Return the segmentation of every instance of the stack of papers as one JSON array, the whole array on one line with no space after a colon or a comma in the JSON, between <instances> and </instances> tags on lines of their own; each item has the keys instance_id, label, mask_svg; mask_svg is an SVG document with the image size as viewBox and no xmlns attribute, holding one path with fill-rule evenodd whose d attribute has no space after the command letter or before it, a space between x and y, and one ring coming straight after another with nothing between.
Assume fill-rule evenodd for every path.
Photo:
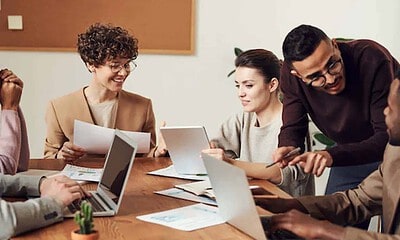
<instances>
[{"instance_id":1,"label":"stack of papers","mask_svg":"<svg viewBox=\"0 0 400 240\"><path fill-rule=\"evenodd\" d=\"M205 174L181 174L177 173L173 165L170 166L165 168L163 168L146 173L152 175L170 177L183 179L192 180L207 180L209 179L207 175Z\"/></svg>"},{"instance_id":2,"label":"stack of papers","mask_svg":"<svg viewBox=\"0 0 400 240\"><path fill-rule=\"evenodd\" d=\"M175 185L175 188L181 189L196 195L199 196L204 196L209 198L215 200L215 196L211 186L211 184L209 180L205 180L205 181L196 182L183 184Z\"/></svg>"},{"instance_id":3,"label":"stack of papers","mask_svg":"<svg viewBox=\"0 0 400 240\"><path fill-rule=\"evenodd\" d=\"M156 194L177 198L183 199L191 201L203 203L211 205L217 206L217 202L216 202L214 193L211 187L211 184L209 180L203 181L184 184L175 185L175 187L168 189L159 191L155 191Z\"/></svg>"},{"instance_id":4,"label":"stack of papers","mask_svg":"<svg viewBox=\"0 0 400 240\"><path fill-rule=\"evenodd\" d=\"M216 200L210 198L205 196L197 195L194 194L181 189L175 188L172 188L168 189L159 191L155 191L154 193L170 197L172 197L187 200L195 202L205 203L205 204L217 206L217 204Z\"/></svg>"},{"instance_id":5,"label":"stack of papers","mask_svg":"<svg viewBox=\"0 0 400 240\"><path fill-rule=\"evenodd\" d=\"M196 204L190 206L179 208L174 209L141 216L137 216L137 220L138 219L145 221L162 225L184 231L190 231L199 229L215 225L225 223L219 215L217 207L210 206L202 204Z\"/></svg>"},{"instance_id":6,"label":"stack of papers","mask_svg":"<svg viewBox=\"0 0 400 240\"><path fill-rule=\"evenodd\" d=\"M214 192L212 188L209 180L202 181L175 185L174 188L170 188L165 190L157 191L153 193L159 194L165 196L177 198L191 201L203 203L211 205L217 206L217 204ZM259 186L250 185L249 188L253 195L268 195L275 196L263 188Z\"/></svg>"}]
</instances>

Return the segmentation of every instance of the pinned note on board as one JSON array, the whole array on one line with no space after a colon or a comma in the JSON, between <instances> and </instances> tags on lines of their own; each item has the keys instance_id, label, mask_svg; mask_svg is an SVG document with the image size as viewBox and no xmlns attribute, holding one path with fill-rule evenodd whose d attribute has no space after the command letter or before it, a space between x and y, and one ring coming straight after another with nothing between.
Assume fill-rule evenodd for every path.
<instances>
[{"instance_id":1,"label":"pinned note on board","mask_svg":"<svg viewBox=\"0 0 400 240\"><path fill-rule=\"evenodd\" d=\"M23 23L22 16L20 15L9 15L8 18L8 29L11 30L23 30Z\"/></svg>"}]
</instances>

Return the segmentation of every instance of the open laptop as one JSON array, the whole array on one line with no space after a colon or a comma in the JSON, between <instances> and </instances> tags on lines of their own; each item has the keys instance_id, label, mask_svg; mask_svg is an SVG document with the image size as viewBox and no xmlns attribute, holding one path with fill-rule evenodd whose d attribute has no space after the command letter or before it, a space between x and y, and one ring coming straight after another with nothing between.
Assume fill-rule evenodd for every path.
<instances>
[{"instance_id":1,"label":"open laptop","mask_svg":"<svg viewBox=\"0 0 400 240\"><path fill-rule=\"evenodd\" d=\"M160 130L165 141L169 154L174 166L176 172L180 174L205 174L207 173L201 158L201 152L202 150L210 148L209 141L205 128L202 126L168 126L166 127L161 127Z\"/></svg>"},{"instance_id":2,"label":"open laptop","mask_svg":"<svg viewBox=\"0 0 400 240\"><path fill-rule=\"evenodd\" d=\"M288 231L280 230L274 233L269 233L269 222L270 218L267 216L260 217L257 211L248 182L245 172L241 169L225 162L212 157L203 153L201 155L208 173L209 178L215 195L221 217L227 222L245 233L258 240L265 240L269 238L272 239L302 239Z\"/></svg>"},{"instance_id":3,"label":"open laptop","mask_svg":"<svg viewBox=\"0 0 400 240\"><path fill-rule=\"evenodd\" d=\"M104 169L96 190L90 192L92 196L86 199L88 201L92 204L93 212L93 216L112 216L116 215L120 206L125 187L127 183L137 150L137 144L130 138L121 132L116 130L105 160ZM75 207L73 203L64 210L64 217L73 217L74 213L79 207L79 203L75 203Z\"/></svg>"}]
</instances>

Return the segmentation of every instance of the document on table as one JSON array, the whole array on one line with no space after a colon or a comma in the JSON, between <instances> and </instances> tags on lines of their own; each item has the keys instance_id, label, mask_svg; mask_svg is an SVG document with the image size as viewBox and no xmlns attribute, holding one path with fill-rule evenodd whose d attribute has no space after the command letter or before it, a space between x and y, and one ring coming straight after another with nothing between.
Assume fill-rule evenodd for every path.
<instances>
[{"instance_id":1,"label":"document on table","mask_svg":"<svg viewBox=\"0 0 400 240\"><path fill-rule=\"evenodd\" d=\"M74 180L84 181L88 181L99 182L103 171L103 168L90 168L77 166L69 164L66 164L65 168L60 173Z\"/></svg>"},{"instance_id":2,"label":"document on table","mask_svg":"<svg viewBox=\"0 0 400 240\"><path fill-rule=\"evenodd\" d=\"M187 191L181 189L175 188L169 188L171 189L167 189L159 191L155 191L154 193L161 195L187 200L195 202L198 202L207 204L217 206L217 201L206 196L198 195L196 195Z\"/></svg>"},{"instance_id":3,"label":"document on table","mask_svg":"<svg viewBox=\"0 0 400 240\"><path fill-rule=\"evenodd\" d=\"M156 213L139 216L136 217L139 219L145 221L162 225L180 230L186 231L190 231L224 223L218 212L218 207L210 206L200 203L189 206L174 209Z\"/></svg>"},{"instance_id":4,"label":"document on table","mask_svg":"<svg viewBox=\"0 0 400 240\"><path fill-rule=\"evenodd\" d=\"M84 122L79 120L74 120L74 144L83 148L89 153L94 154L106 154L112 141L114 135L115 129L99 126L89 123ZM138 146L137 153L148 153L150 150L150 133L127 131L120 130L125 134L131 138L136 142Z\"/></svg>"},{"instance_id":5,"label":"document on table","mask_svg":"<svg viewBox=\"0 0 400 240\"><path fill-rule=\"evenodd\" d=\"M211 184L209 180L203 180L205 181L191 182L192 183L179 184L175 185L175 188L181 189L185 191L189 192L198 196L204 196L208 197L212 199L215 199L215 197Z\"/></svg>"},{"instance_id":6,"label":"document on table","mask_svg":"<svg viewBox=\"0 0 400 240\"><path fill-rule=\"evenodd\" d=\"M159 176L170 177L183 179L192 180L207 180L209 179L207 175L203 174L181 174L177 173L173 165L168 166L168 167L152 171L147 173L147 174Z\"/></svg>"}]
</instances>

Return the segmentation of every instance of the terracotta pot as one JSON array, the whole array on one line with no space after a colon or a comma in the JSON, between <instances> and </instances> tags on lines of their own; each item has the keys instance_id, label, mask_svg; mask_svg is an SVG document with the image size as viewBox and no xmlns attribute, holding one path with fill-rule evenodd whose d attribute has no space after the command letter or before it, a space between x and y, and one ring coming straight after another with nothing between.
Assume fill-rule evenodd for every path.
<instances>
[{"instance_id":1,"label":"terracotta pot","mask_svg":"<svg viewBox=\"0 0 400 240\"><path fill-rule=\"evenodd\" d=\"M99 232L97 231L95 231L90 234L81 234L80 235L79 230L73 230L75 231L71 231L71 240L98 240L99 238Z\"/></svg>"}]
</instances>

